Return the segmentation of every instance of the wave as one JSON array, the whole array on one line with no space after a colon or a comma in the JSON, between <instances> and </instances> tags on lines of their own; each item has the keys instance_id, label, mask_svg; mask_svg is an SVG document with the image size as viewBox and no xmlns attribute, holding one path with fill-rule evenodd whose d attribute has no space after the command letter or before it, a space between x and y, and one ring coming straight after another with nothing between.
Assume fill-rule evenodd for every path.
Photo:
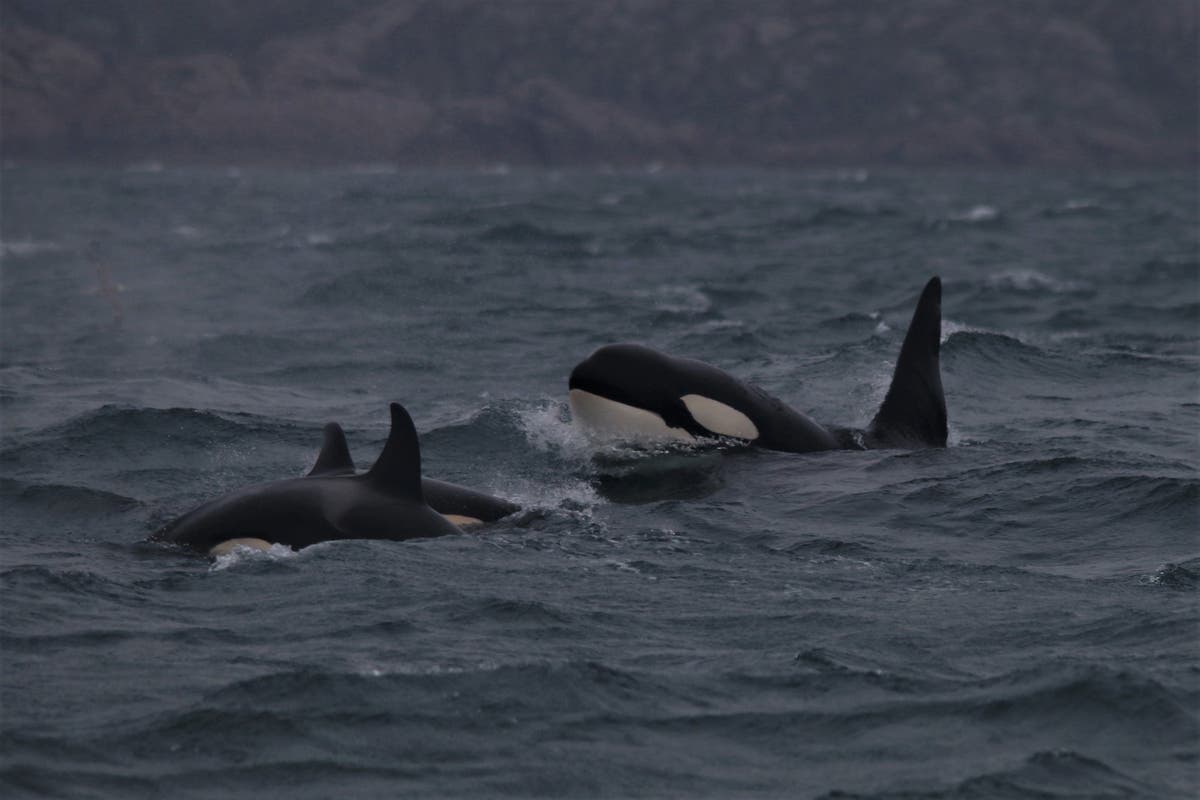
<instances>
[{"instance_id":1,"label":"wave","mask_svg":"<svg viewBox=\"0 0 1200 800\"><path fill-rule=\"evenodd\" d=\"M1097 759L1088 757L1072 750L1047 750L1034 753L1016 766L967 778L956 784L931 788L911 788L900 791L869 792L865 793L837 791L821 795L819 800L981 800L1031 798L1046 800L1076 800L1080 798L1109 798L1162 797L1162 788L1145 782L1124 773Z\"/></svg>"},{"instance_id":2,"label":"wave","mask_svg":"<svg viewBox=\"0 0 1200 800\"><path fill-rule=\"evenodd\" d=\"M1143 582L1149 585L1175 590L1186 591L1195 591L1200 588L1200 557L1177 563L1167 563L1150 575L1144 577ZM1189 624L1189 634L1195 632Z\"/></svg>"},{"instance_id":3,"label":"wave","mask_svg":"<svg viewBox=\"0 0 1200 800\"><path fill-rule=\"evenodd\" d=\"M91 517L102 514L124 512L143 506L142 502L134 498L111 492L82 486L47 483L28 483L8 478L0 478L0 497L7 503L22 503L23 511L44 512Z\"/></svg>"},{"instance_id":4,"label":"wave","mask_svg":"<svg viewBox=\"0 0 1200 800\"><path fill-rule=\"evenodd\" d=\"M1080 503L1095 510L1110 509L1111 519L1139 519L1147 517L1178 517L1174 521L1190 529L1195 521L1195 513L1200 504L1200 479L1142 475L1116 475L1111 477L1082 479L1072 483L1066 490Z\"/></svg>"},{"instance_id":5,"label":"wave","mask_svg":"<svg viewBox=\"0 0 1200 800\"><path fill-rule=\"evenodd\" d=\"M87 602L94 602L99 599L119 599L128 597L131 591L128 587L95 572L84 570L52 570L45 567L31 565L14 567L0 570L0 591L9 601L14 602L20 597L39 598L69 596L92 598ZM13 617L6 615L5 624L11 624Z\"/></svg>"},{"instance_id":6,"label":"wave","mask_svg":"<svg viewBox=\"0 0 1200 800\"><path fill-rule=\"evenodd\" d=\"M94 447L119 440L136 439L169 439L173 441L197 441L238 437L257 432L275 432L292 427L290 423L280 422L272 418L254 416L246 414L222 415L207 411L176 407L166 409L106 404L97 409L40 430L30 436L39 440L53 440L60 446L68 444L89 444Z\"/></svg>"},{"instance_id":7,"label":"wave","mask_svg":"<svg viewBox=\"0 0 1200 800\"><path fill-rule=\"evenodd\" d=\"M546 602L527 599L518 599L499 597L485 597L457 603L450 609L445 610L450 620L469 627L482 625L488 626L493 624L543 626L569 626L574 621L569 615Z\"/></svg>"},{"instance_id":8,"label":"wave","mask_svg":"<svg viewBox=\"0 0 1200 800\"><path fill-rule=\"evenodd\" d=\"M934 232L958 229L971 229L982 228L987 229L1004 227L1007 223L1007 217L995 206L980 204L965 209L959 212L937 217L929 217L922 221L919 227L925 231Z\"/></svg>"},{"instance_id":9,"label":"wave","mask_svg":"<svg viewBox=\"0 0 1200 800\"><path fill-rule=\"evenodd\" d=\"M1006 290L1027 293L1076 294L1093 294L1095 288L1085 282L1060 279L1031 268L1005 270L988 276L984 283L987 288L995 290Z\"/></svg>"},{"instance_id":10,"label":"wave","mask_svg":"<svg viewBox=\"0 0 1200 800\"><path fill-rule=\"evenodd\" d=\"M802 215L788 217L777 220L770 224L771 229L785 231L827 227L845 227L863 223L874 223L881 219L895 218L901 216L900 209L888 206L857 206L832 204L823 206Z\"/></svg>"},{"instance_id":11,"label":"wave","mask_svg":"<svg viewBox=\"0 0 1200 800\"><path fill-rule=\"evenodd\" d=\"M477 240L490 245L496 244L559 250L564 250L577 255L589 255L590 251L588 245L592 240L590 235L557 230L550 227L522 221L490 225L476 236Z\"/></svg>"},{"instance_id":12,"label":"wave","mask_svg":"<svg viewBox=\"0 0 1200 800\"><path fill-rule=\"evenodd\" d=\"M403 286L390 271L375 269L361 269L341 272L331 279L316 282L304 290L296 300L297 304L324 309L341 305L360 308L364 305L392 310L402 305L405 290Z\"/></svg>"},{"instance_id":13,"label":"wave","mask_svg":"<svg viewBox=\"0 0 1200 800\"><path fill-rule=\"evenodd\" d=\"M1141 262L1135 269L1125 271L1112 277L1130 285L1141 286L1148 282L1170 285L1193 285L1200 272L1200 259L1193 255L1182 255L1154 257Z\"/></svg>"},{"instance_id":14,"label":"wave","mask_svg":"<svg viewBox=\"0 0 1200 800\"><path fill-rule=\"evenodd\" d=\"M325 717L366 713L397 722L421 716L421 710L402 700L416 697L441 709L440 698L452 694L464 708L484 702L492 713L527 715L553 712L650 714L657 708L671 705L678 692L669 682L644 674L623 670L592 660L494 662L397 660L376 659L357 674L313 669L294 670L234 681L207 695L203 704L211 712L190 711L186 716L203 715L203 719L221 725L236 724L241 708L252 708L278 715ZM518 619L521 624L539 624L546 619L540 611L535 618ZM155 722L156 732L164 724L175 726L177 721ZM526 605L515 606L517 614L529 609ZM511 615L515 607L508 606L502 612Z\"/></svg>"},{"instance_id":15,"label":"wave","mask_svg":"<svg viewBox=\"0 0 1200 800\"><path fill-rule=\"evenodd\" d=\"M641 300L649 300L655 310L671 315L703 315L713 308L713 299L699 287L692 285L665 285L648 290L637 290L632 295Z\"/></svg>"},{"instance_id":16,"label":"wave","mask_svg":"<svg viewBox=\"0 0 1200 800\"><path fill-rule=\"evenodd\" d=\"M1042 216L1047 218L1076 217L1098 218L1107 216L1112 209L1097 200L1088 198L1069 200L1063 204L1042 209Z\"/></svg>"},{"instance_id":17,"label":"wave","mask_svg":"<svg viewBox=\"0 0 1200 800\"><path fill-rule=\"evenodd\" d=\"M983 371L994 375L998 369L1007 376L1020 375L1074 375L1082 368L1072 360L1058 358L1040 347L1012 334L970 326L944 319L942 327L942 359L949 368L970 374Z\"/></svg>"}]
</instances>

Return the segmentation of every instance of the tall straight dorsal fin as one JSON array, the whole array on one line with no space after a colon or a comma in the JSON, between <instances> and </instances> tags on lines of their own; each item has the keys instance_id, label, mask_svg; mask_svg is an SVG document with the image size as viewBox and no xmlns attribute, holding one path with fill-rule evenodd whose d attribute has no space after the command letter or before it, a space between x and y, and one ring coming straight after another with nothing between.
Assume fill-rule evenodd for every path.
<instances>
[{"instance_id":1,"label":"tall straight dorsal fin","mask_svg":"<svg viewBox=\"0 0 1200 800\"><path fill-rule=\"evenodd\" d=\"M941 305L941 280L935 276L928 281L920 297L901 348L888 392L867 433L880 446L945 446L948 432L947 415L940 373Z\"/></svg>"},{"instance_id":2,"label":"tall straight dorsal fin","mask_svg":"<svg viewBox=\"0 0 1200 800\"><path fill-rule=\"evenodd\" d=\"M406 409L398 403L392 402L390 406L391 418L391 428L388 439L378 459L364 477L377 488L390 494L423 502L419 443L414 424Z\"/></svg>"},{"instance_id":3,"label":"tall straight dorsal fin","mask_svg":"<svg viewBox=\"0 0 1200 800\"><path fill-rule=\"evenodd\" d=\"M307 475L311 476L354 474L355 466L351 457L345 435L341 426L334 422L330 422L324 427L322 447L315 464Z\"/></svg>"}]
</instances>

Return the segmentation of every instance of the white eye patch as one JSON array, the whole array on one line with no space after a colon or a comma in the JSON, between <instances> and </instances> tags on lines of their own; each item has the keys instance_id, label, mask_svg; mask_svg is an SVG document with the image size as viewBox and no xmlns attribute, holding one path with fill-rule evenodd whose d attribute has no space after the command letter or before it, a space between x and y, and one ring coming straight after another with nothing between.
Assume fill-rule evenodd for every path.
<instances>
[{"instance_id":1,"label":"white eye patch","mask_svg":"<svg viewBox=\"0 0 1200 800\"><path fill-rule=\"evenodd\" d=\"M696 422L714 433L719 435L751 440L757 439L759 435L758 427L743 413L723 403L701 395L689 394L680 398Z\"/></svg>"}]
</instances>

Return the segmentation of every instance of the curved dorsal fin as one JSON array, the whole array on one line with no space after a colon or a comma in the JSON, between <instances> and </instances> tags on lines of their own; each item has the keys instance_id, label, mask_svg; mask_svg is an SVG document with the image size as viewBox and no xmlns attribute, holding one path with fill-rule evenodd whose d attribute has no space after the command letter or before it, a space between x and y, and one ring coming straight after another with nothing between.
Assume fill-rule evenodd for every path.
<instances>
[{"instance_id":1,"label":"curved dorsal fin","mask_svg":"<svg viewBox=\"0 0 1200 800\"><path fill-rule=\"evenodd\" d=\"M315 464L308 474L310 476L354 474L355 466L351 457L345 435L339 424L331 422L324 427L322 447Z\"/></svg>"},{"instance_id":2,"label":"curved dorsal fin","mask_svg":"<svg viewBox=\"0 0 1200 800\"><path fill-rule=\"evenodd\" d=\"M399 403L392 402L390 406L391 418L391 428L388 439L378 459L364 477L378 489L392 495L423 501L419 444L415 427L409 414Z\"/></svg>"},{"instance_id":3,"label":"curved dorsal fin","mask_svg":"<svg viewBox=\"0 0 1200 800\"><path fill-rule=\"evenodd\" d=\"M901 348L888 392L870 427L869 433L880 445L913 446L945 446L947 438L947 415L940 373L941 299L941 280L935 276L928 281L921 295Z\"/></svg>"}]
</instances>

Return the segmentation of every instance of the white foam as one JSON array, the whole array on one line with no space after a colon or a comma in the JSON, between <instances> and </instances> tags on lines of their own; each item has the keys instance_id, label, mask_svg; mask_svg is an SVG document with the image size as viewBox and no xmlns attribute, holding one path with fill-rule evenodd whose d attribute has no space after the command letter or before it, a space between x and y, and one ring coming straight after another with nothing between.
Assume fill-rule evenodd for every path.
<instances>
[{"instance_id":1,"label":"white foam","mask_svg":"<svg viewBox=\"0 0 1200 800\"><path fill-rule=\"evenodd\" d=\"M994 333L985 329L944 318L941 322L941 334L940 343L945 344L948 339L953 335L959 333Z\"/></svg>"},{"instance_id":2,"label":"white foam","mask_svg":"<svg viewBox=\"0 0 1200 800\"><path fill-rule=\"evenodd\" d=\"M1025 292L1044 291L1057 294L1079 292L1088 288L1086 284L1076 281L1062 280L1033 269L1026 268L1006 270L989 276L985 281L990 288L1012 289Z\"/></svg>"},{"instance_id":3,"label":"white foam","mask_svg":"<svg viewBox=\"0 0 1200 800\"><path fill-rule=\"evenodd\" d=\"M581 430L570 422L561 403L549 401L540 406L519 411L517 415L522 430L530 444L537 449L544 452L567 453L579 453L587 449L587 439Z\"/></svg>"},{"instance_id":4,"label":"white foam","mask_svg":"<svg viewBox=\"0 0 1200 800\"><path fill-rule=\"evenodd\" d=\"M589 482L582 480L571 480L558 483L549 483L541 481L531 481L509 482L497 489L496 493L509 499L524 509L541 509L576 513L585 518L590 518L593 509L601 504L601 499Z\"/></svg>"},{"instance_id":5,"label":"white foam","mask_svg":"<svg viewBox=\"0 0 1200 800\"><path fill-rule=\"evenodd\" d=\"M952 335L960 333L968 333L983 334L1002 337L1035 347L1039 346L1038 342L1026 335L1022 335L1011 331L989 329L958 322L943 318L941 325L941 336L940 343L944 344Z\"/></svg>"},{"instance_id":6,"label":"white foam","mask_svg":"<svg viewBox=\"0 0 1200 800\"><path fill-rule=\"evenodd\" d=\"M237 545L228 551L215 557L209 571L214 572L226 570L239 564L265 560L276 561L293 558L300 554L286 545L272 544L266 550L251 546Z\"/></svg>"}]
</instances>

